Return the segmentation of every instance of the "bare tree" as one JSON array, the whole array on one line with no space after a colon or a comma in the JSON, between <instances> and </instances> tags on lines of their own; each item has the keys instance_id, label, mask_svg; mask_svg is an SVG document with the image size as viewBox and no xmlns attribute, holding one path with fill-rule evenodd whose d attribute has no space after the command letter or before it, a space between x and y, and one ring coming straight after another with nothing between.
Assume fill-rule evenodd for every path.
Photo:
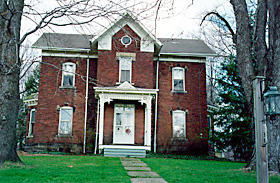
<instances>
[{"instance_id":1,"label":"bare tree","mask_svg":"<svg viewBox=\"0 0 280 183\"><path fill-rule=\"evenodd\" d=\"M97 18L100 18L109 22L115 19L116 15L120 15L128 10L133 11L134 13L139 19L144 18L143 12L154 11L156 14L149 13L157 18L157 13L162 4L166 3L172 3L172 0L134 1L119 0L117 1L108 0L104 1L86 0L63 0L65 1L56 0L47 3L53 7L44 7L40 10L36 8L36 4L40 3L39 0L34 1L22 0L0 0L0 85L0 166L2 166L5 161L20 161L20 160L16 152L16 124L19 107L19 81L22 76L20 73L20 69L22 64L19 58L20 46L26 39L30 35L41 29L53 30L53 26L68 26L89 24L94 22L98 24ZM30 26L30 28L20 36L21 28L21 21L23 17L33 23L34 27Z\"/></svg>"},{"instance_id":2,"label":"bare tree","mask_svg":"<svg viewBox=\"0 0 280 183\"><path fill-rule=\"evenodd\" d=\"M235 28L232 27L225 17L220 15L219 13L215 11L207 13L203 19L203 21L207 18L214 16L220 20L227 29L231 36L236 49L238 66L241 78L242 78L242 87L244 88L250 112L253 112L252 87L252 77L259 75L266 77L266 86L276 86L280 88L280 41L280 2L275 0L260 0L256 1L236 0L230 0L235 17ZM269 142L268 147L269 169L272 171L280 172L280 160L279 156L280 142L280 135L279 120L277 120L273 123L269 123L268 129ZM253 159L252 159L250 166L254 166Z\"/></svg>"}]
</instances>

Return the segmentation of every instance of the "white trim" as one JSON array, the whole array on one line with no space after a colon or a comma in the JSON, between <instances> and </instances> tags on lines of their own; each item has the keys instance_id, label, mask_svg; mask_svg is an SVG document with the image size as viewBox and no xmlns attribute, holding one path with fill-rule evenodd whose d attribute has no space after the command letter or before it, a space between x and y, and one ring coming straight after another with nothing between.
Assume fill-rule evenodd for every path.
<instances>
[{"instance_id":1,"label":"white trim","mask_svg":"<svg viewBox=\"0 0 280 183\"><path fill-rule=\"evenodd\" d=\"M63 62L62 69L62 76L61 87L66 88L71 87L75 87L75 78L76 68L76 64L72 62L65 62L64 64ZM72 75L73 77L73 85L65 86L63 84L64 77L66 70L65 72L65 68L63 68L67 65L72 65L74 70L73 72L67 72L70 74L67 75Z\"/></svg>"},{"instance_id":2,"label":"white trim","mask_svg":"<svg viewBox=\"0 0 280 183\"><path fill-rule=\"evenodd\" d=\"M32 46L32 48L37 49L47 50L56 51L82 51L86 52L91 50L88 48L89 49L85 48L66 48L56 47L52 47L36 46Z\"/></svg>"},{"instance_id":3,"label":"white trim","mask_svg":"<svg viewBox=\"0 0 280 183\"><path fill-rule=\"evenodd\" d=\"M185 69L181 67L173 67L172 70L172 92L185 92L186 91L185 88ZM180 70L184 71L183 72L183 90L174 90L174 71L175 69Z\"/></svg>"},{"instance_id":4,"label":"white trim","mask_svg":"<svg viewBox=\"0 0 280 183\"><path fill-rule=\"evenodd\" d=\"M121 38L121 43L125 46L127 46L131 44L132 42L132 40L130 36L126 35ZM124 43L123 40L125 37L128 37L130 41L129 42L128 44Z\"/></svg>"},{"instance_id":5,"label":"white trim","mask_svg":"<svg viewBox=\"0 0 280 183\"><path fill-rule=\"evenodd\" d=\"M133 89L135 90L131 89L132 90L126 89L109 88L103 87L94 87L96 93L106 93L123 94L155 94L160 90L156 89Z\"/></svg>"},{"instance_id":6,"label":"white trim","mask_svg":"<svg viewBox=\"0 0 280 183\"><path fill-rule=\"evenodd\" d=\"M70 57L85 58L98 58L98 55L97 54L93 55L89 55L89 56L84 54L76 53L77 54L73 53L72 54L68 53L48 53L43 51L41 55L42 56L49 56L64 57Z\"/></svg>"},{"instance_id":7,"label":"white trim","mask_svg":"<svg viewBox=\"0 0 280 183\"><path fill-rule=\"evenodd\" d=\"M59 119L58 131L58 135L72 135L73 120L73 107L65 106L64 106L60 108ZM64 134L60 133L61 119L61 111L64 109L71 109L71 122L70 120L71 125L71 129L69 134Z\"/></svg>"},{"instance_id":8,"label":"white trim","mask_svg":"<svg viewBox=\"0 0 280 183\"><path fill-rule=\"evenodd\" d=\"M135 135L135 105L133 104L126 104L116 103L118 104L114 104L114 113L113 130L113 144L134 144L135 142L135 137L134 139ZM122 106L125 108L126 105L132 105L133 111L131 112L132 111L126 112L128 111L124 111L121 113L132 113L132 120L133 118L132 127L133 125L132 133L133 137L132 135L131 139L125 139L125 141L120 140L122 139L117 139L117 137L115 133L116 131L116 106L119 106L117 105ZM124 124L121 125L124 127Z\"/></svg>"},{"instance_id":9,"label":"white trim","mask_svg":"<svg viewBox=\"0 0 280 183\"><path fill-rule=\"evenodd\" d=\"M149 146L141 146L125 145L99 145L99 149L109 148L116 149L144 149L150 151L151 149L151 147Z\"/></svg>"},{"instance_id":10,"label":"white trim","mask_svg":"<svg viewBox=\"0 0 280 183\"><path fill-rule=\"evenodd\" d=\"M207 53L209 54L195 53L159 53L162 55L166 55L181 56L186 56L201 57L206 57L213 56L217 56L217 54L213 54Z\"/></svg>"},{"instance_id":11,"label":"white trim","mask_svg":"<svg viewBox=\"0 0 280 183\"><path fill-rule=\"evenodd\" d=\"M83 152L85 155L86 151L86 135L87 121L88 105L88 89L89 81L88 83L89 77L89 57L87 60L87 73L86 84L86 88L85 103L85 112L84 119L85 117L84 124L84 132L83 147Z\"/></svg>"},{"instance_id":12,"label":"white trim","mask_svg":"<svg viewBox=\"0 0 280 183\"><path fill-rule=\"evenodd\" d=\"M104 36L105 38L107 34L108 35L111 37L123 27L126 25L128 25L141 39L141 43L143 38L147 38L151 39L156 46L161 47L162 45L162 43L154 36L152 34L147 28L130 13L126 13L124 16L120 16L117 20L110 25L109 28L104 29L102 32L91 39L91 44L93 44L93 45L100 41ZM153 52L154 50L150 51L147 52ZM132 20L134 21L129 21L129 19ZM140 50L142 50L141 47Z\"/></svg>"},{"instance_id":13,"label":"white trim","mask_svg":"<svg viewBox=\"0 0 280 183\"><path fill-rule=\"evenodd\" d=\"M31 130L32 130L31 126L32 120L32 113L35 112L34 117L35 118L36 110L37 109L31 109L30 114L29 126L28 135L27 137L33 137L33 132L35 131L32 131L32 136L31 134ZM34 118L33 126L35 121L35 120Z\"/></svg>"},{"instance_id":14,"label":"white trim","mask_svg":"<svg viewBox=\"0 0 280 183\"><path fill-rule=\"evenodd\" d=\"M38 99L31 99L29 100L24 100L24 104L28 106L36 106L38 103Z\"/></svg>"},{"instance_id":15,"label":"white trim","mask_svg":"<svg viewBox=\"0 0 280 183\"><path fill-rule=\"evenodd\" d=\"M159 58L159 61L170 62L183 62L198 63L205 63L206 61L206 59L198 59L182 58ZM154 58L154 61L157 61L157 58Z\"/></svg>"},{"instance_id":16,"label":"white trim","mask_svg":"<svg viewBox=\"0 0 280 183\"><path fill-rule=\"evenodd\" d=\"M181 110L174 110L176 111L172 111L172 136L175 138L186 138L186 115L185 111ZM174 120L175 122L174 117L176 115L173 115L177 113L178 114L183 114L183 118L184 130L184 134L183 135L185 136L181 137L174 137Z\"/></svg>"}]
</instances>

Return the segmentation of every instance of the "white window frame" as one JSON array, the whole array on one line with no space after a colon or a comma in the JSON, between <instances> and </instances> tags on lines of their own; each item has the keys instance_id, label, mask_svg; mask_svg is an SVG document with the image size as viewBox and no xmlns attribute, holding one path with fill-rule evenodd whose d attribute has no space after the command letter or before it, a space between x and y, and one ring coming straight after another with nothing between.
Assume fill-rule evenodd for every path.
<instances>
[{"instance_id":1,"label":"white window frame","mask_svg":"<svg viewBox=\"0 0 280 183\"><path fill-rule=\"evenodd\" d=\"M59 120L58 135L72 135L72 131L73 119L73 107L65 106L60 108ZM63 110L68 110L71 109L71 119L69 123L70 123L70 128L72 129L68 130L71 132L66 134L65 133L61 133L61 128L60 130L61 126L61 121L62 123L61 118L62 109Z\"/></svg>"},{"instance_id":2,"label":"white window frame","mask_svg":"<svg viewBox=\"0 0 280 183\"><path fill-rule=\"evenodd\" d=\"M61 87L74 87L75 85L75 76L76 68L76 64L72 62L65 62L67 63L63 63L62 68L62 76ZM64 77L66 75L72 75L73 77L73 85L63 85ZM67 65L71 65L73 66L73 70L75 71L72 72L68 72L66 71L66 67Z\"/></svg>"},{"instance_id":3,"label":"white window frame","mask_svg":"<svg viewBox=\"0 0 280 183\"><path fill-rule=\"evenodd\" d=\"M36 113L36 109L31 109L30 113L29 128L28 133L28 137L33 137L34 129L35 117ZM34 118L33 122L32 121L32 115L34 111ZM32 127L32 123L33 123L33 128Z\"/></svg>"},{"instance_id":4,"label":"white window frame","mask_svg":"<svg viewBox=\"0 0 280 183\"><path fill-rule=\"evenodd\" d=\"M185 69L181 67L173 67L172 70L172 91L177 92L185 92ZM183 90L175 90L174 83L174 74L175 70L182 70L183 74L183 79L182 77L183 83Z\"/></svg>"},{"instance_id":5,"label":"white window frame","mask_svg":"<svg viewBox=\"0 0 280 183\"><path fill-rule=\"evenodd\" d=\"M172 130L173 128L172 135L173 133L173 138L186 138L186 115L185 111L180 110L176 110L172 112L172 128L173 126ZM175 123L175 115L177 114L183 114L183 118L184 132L183 136L175 136L175 135L174 131L175 132L174 128L175 130L174 125L175 127L174 121Z\"/></svg>"},{"instance_id":6,"label":"white window frame","mask_svg":"<svg viewBox=\"0 0 280 183\"><path fill-rule=\"evenodd\" d=\"M131 61L130 68L130 76L129 81L126 82L132 83L131 79L132 81L132 57L120 56L119 59L119 83L123 83L121 80L121 69L122 59L125 58L130 58L130 63Z\"/></svg>"}]
</instances>

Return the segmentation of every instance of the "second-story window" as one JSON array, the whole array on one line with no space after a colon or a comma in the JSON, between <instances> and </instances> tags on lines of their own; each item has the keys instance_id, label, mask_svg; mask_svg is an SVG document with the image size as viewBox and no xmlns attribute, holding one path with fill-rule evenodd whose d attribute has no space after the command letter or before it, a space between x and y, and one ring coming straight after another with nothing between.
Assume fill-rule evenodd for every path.
<instances>
[{"instance_id":1,"label":"second-story window","mask_svg":"<svg viewBox=\"0 0 280 183\"><path fill-rule=\"evenodd\" d=\"M122 83L126 81L129 82L131 82L132 61L132 57L120 57L119 62L119 79L120 83Z\"/></svg>"},{"instance_id":2,"label":"second-story window","mask_svg":"<svg viewBox=\"0 0 280 183\"><path fill-rule=\"evenodd\" d=\"M184 68L180 67L175 67L173 68L172 69L172 76L173 82L172 80L173 84L173 91L183 91L181 92L185 91L185 75Z\"/></svg>"},{"instance_id":3,"label":"second-story window","mask_svg":"<svg viewBox=\"0 0 280 183\"><path fill-rule=\"evenodd\" d=\"M75 83L75 75L76 65L74 63L70 62L67 62L63 64L62 69L63 69L62 74L62 82L61 86L64 87L74 87Z\"/></svg>"}]
</instances>

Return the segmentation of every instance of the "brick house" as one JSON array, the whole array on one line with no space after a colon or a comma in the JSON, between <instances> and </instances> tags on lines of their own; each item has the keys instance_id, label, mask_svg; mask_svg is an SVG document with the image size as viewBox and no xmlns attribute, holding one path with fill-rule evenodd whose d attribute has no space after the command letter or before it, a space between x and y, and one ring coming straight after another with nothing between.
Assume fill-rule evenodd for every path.
<instances>
[{"instance_id":1,"label":"brick house","mask_svg":"<svg viewBox=\"0 0 280 183\"><path fill-rule=\"evenodd\" d=\"M156 38L139 22L128 13L102 33L94 36L90 35L45 33L34 43L33 47L42 50L42 57L39 94L24 101L29 107L30 115L27 126L26 135L26 149L35 151L46 150L84 152L101 151L107 149L135 149L147 151L187 153L207 153L208 143L206 91L206 78L205 61L207 56L211 56L215 54L202 40L182 39Z\"/></svg>"}]
</instances>

